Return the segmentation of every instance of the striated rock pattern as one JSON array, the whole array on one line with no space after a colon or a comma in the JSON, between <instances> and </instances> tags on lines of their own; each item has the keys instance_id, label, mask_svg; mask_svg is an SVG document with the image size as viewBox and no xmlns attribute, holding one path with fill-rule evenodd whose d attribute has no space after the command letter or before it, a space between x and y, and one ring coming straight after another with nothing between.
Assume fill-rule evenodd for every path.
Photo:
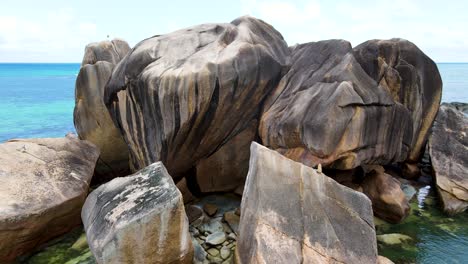
<instances>
[{"instance_id":1,"label":"striated rock pattern","mask_svg":"<svg viewBox=\"0 0 468 264\"><path fill-rule=\"evenodd\" d=\"M155 161L163 161L171 175L176 179L194 167L196 162L211 155L232 138L248 127L252 119L258 119L260 104L266 96L277 84L287 63L289 51L285 42L279 32L264 22L251 17L241 17L228 24L205 24L146 39L138 44L119 64L114 71L105 91L105 101L129 146L132 167L136 170L144 167Z\"/></svg>"},{"instance_id":2,"label":"striated rock pattern","mask_svg":"<svg viewBox=\"0 0 468 264\"><path fill-rule=\"evenodd\" d=\"M429 141L429 152L435 175L436 186L442 201L444 209L447 213L453 214L465 211L468 207L468 118L454 107L449 105L442 105L436 118Z\"/></svg>"},{"instance_id":3,"label":"striated rock pattern","mask_svg":"<svg viewBox=\"0 0 468 264\"><path fill-rule=\"evenodd\" d=\"M401 185L399 181L388 174L374 170L367 174L361 185L364 194L369 197L372 203L372 208L376 216L391 223L397 223L403 220L409 214L410 210L409 202L400 186Z\"/></svg>"},{"instance_id":4,"label":"striated rock pattern","mask_svg":"<svg viewBox=\"0 0 468 264\"><path fill-rule=\"evenodd\" d=\"M389 91L393 98L393 100L402 104L410 111L412 119L412 137L408 159L409 162L414 163L418 161L426 143L429 133L431 127L438 111L442 93L442 81L436 64L415 45L407 40L401 39L392 39L388 40L372 40L365 42L354 48L354 53L357 60L368 75Z\"/></svg>"},{"instance_id":5,"label":"striated rock pattern","mask_svg":"<svg viewBox=\"0 0 468 264\"><path fill-rule=\"evenodd\" d=\"M88 64L95 64L100 61L105 61L115 65L123 59L127 55L130 50L130 48L127 42L119 39L115 39L111 41L103 41L99 42L91 43L86 46L84 55L81 66Z\"/></svg>"},{"instance_id":6,"label":"striated rock pattern","mask_svg":"<svg viewBox=\"0 0 468 264\"><path fill-rule=\"evenodd\" d=\"M90 143L68 136L64 138L16 139L0 144L0 263L7 263L14 260L17 256L27 253L51 239L67 232L79 225L81 221L80 216L81 208L85 200L99 153L98 149Z\"/></svg>"},{"instance_id":7,"label":"striated rock pattern","mask_svg":"<svg viewBox=\"0 0 468 264\"><path fill-rule=\"evenodd\" d=\"M110 263L114 264L125 263L152 264L175 263L192 263L193 249L188 229L189 225L185 211L182 196L162 163L157 162L130 176L117 178L101 186L92 192L87 198L82 211L82 218L90 248L98 263Z\"/></svg>"},{"instance_id":8,"label":"striated rock pattern","mask_svg":"<svg viewBox=\"0 0 468 264\"><path fill-rule=\"evenodd\" d=\"M238 263L286 263L290 264L299 263L377 263L377 246L371 204L370 200L364 195L341 185L328 177L307 166L293 161L256 143L252 143L249 173L247 179L241 206L241 217L236 252Z\"/></svg>"},{"instance_id":9,"label":"striated rock pattern","mask_svg":"<svg viewBox=\"0 0 468 264\"><path fill-rule=\"evenodd\" d=\"M388 91L368 76L354 57L350 43L343 40L329 40L299 45L292 48L292 65L289 71L283 78L277 88L267 100L260 124L259 133L263 143L268 147L276 150L287 157L312 167L319 164L338 169L351 169L363 164L387 164L405 160L409 152L412 132L411 117L409 111L401 104L394 102Z\"/></svg>"},{"instance_id":10,"label":"striated rock pattern","mask_svg":"<svg viewBox=\"0 0 468 264\"><path fill-rule=\"evenodd\" d=\"M119 131L115 126L105 105L103 99L105 85L110 77L114 66L128 53L130 49L127 43L121 40L112 40L89 44L86 48L82 66L76 80L75 97L74 122L76 130L80 138L87 140L95 144L101 150L101 155L98 163L96 167L96 173L97 177L102 179L128 175L129 169L128 147Z\"/></svg>"}]
</instances>

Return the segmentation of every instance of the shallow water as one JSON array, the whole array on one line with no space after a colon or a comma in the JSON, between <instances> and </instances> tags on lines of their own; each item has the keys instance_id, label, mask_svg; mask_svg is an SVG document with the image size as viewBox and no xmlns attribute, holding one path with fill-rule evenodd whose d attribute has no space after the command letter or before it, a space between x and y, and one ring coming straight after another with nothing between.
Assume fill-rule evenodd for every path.
<instances>
[{"instance_id":1,"label":"shallow water","mask_svg":"<svg viewBox=\"0 0 468 264\"><path fill-rule=\"evenodd\" d=\"M378 235L395 233L409 236L413 239L400 244L392 245L387 245L381 242L378 243L379 254L387 257L396 263L468 263L468 212L459 214L453 217L449 217L439 210L440 205L439 200L432 187L424 200L420 204L416 195L411 201L411 213L402 223L393 225L380 221L376 220L376 230ZM423 186L420 191L424 192L426 190Z\"/></svg>"}]
</instances>

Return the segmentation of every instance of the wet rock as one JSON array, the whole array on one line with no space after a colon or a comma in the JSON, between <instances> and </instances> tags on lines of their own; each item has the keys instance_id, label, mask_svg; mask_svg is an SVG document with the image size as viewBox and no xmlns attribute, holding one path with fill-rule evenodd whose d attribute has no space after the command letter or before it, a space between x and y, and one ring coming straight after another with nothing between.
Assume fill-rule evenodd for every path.
<instances>
[{"instance_id":1,"label":"wet rock","mask_svg":"<svg viewBox=\"0 0 468 264\"><path fill-rule=\"evenodd\" d=\"M97 148L89 142L79 140L74 137L68 136L64 138L16 139L0 144L0 263L7 263L41 245L49 240L67 232L78 226L81 222L80 216L81 208L85 200L99 153Z\"/></svg>"},{"instance_id":2,"label":"wet rock","mask_svg":"<svg viewBox=\"0 0 468 264\"><path fill-rule=\"evenodd\" d=\"M252 143L249 172L242 201L242 209L236 253L238 263L316 263L332 261L347 263L377 263L377 250L376 239L370 200L363 194L354 191L337 183L323 174L317 173L314 169L288 159L276 152L268 149L256 143Z\"/></svg>"},{"instance_id":3,"label":"wet rock","mask_svg":"<svg viewBox=\"0 0 468 264\"><path fill-rule=\"evenodd\" d=\"M263 21L246 16L224 24L205 24L146 39L139 43L135 47L116 67L106 87L105 100L114 120L118 125L129 147L132 166L136 169L142 168L156 161L162 161L176 181L193 168L197 162L210 156L247 128L253 120L258 119L261 105L264 99L277 84L287 63L289 52L287 45L280 33Z\"/></svg>"},{"instance_id":4,"label":"wet rock","mask_svg":"<svg viewBox=\"0 0 468 264\"><path fill-rule=\"evenodd\" d=\"M388 174L374 171L368 173L361 185L364 193L372 202L372 208L376 216L377 216L391 223L397 223L403 220L410 213L410 207L405 194L401 188L400 182Z\"/></svg>"},{"instance_id":5,"label":"wet rock","mask_svg":"<svg viewBox=\"0 0 468 264\"><path fill-rule=\"evenodd\" d=\"M208 245L210 245L214 246L219 245L226 241L226 236L224 232L215 232L206 237L206 240L205 240Z\"/></svg>"},{"instance_id":6,"label":"wet rock","mask_svg":"<svg viewBox=\"0 0 468 264\"><path fill-rule=\"evenodd\" d=\"M403 243L406 241L412 240L413 239L409 236L402 234L394 233L389 234L377 235L377 241L384 243L388 245L395 245Z\"/></svg>"},{"instance_id":7,"label":"wet rock","mask_svg":"<svg viewBox=\"0 0 468 264\"><path fill-rule=\"evenodd\" d=\"M443 205L444 211L450 214L453 214L465 211L468 207L468 117L453 107L446 105L442 105L438 113L429 142L429 151L433 168L435 172L436 187L441 198Z\"/></svg>"},{"instance_id":8,"label":"wet rock","mask_svg":"<svg viewBox=\"0 0 468 264\"><path fill-rule=\"evenodd\" d=\"M74 125L80 138L91 142L99 148L101 153L99 161L96 167L96 175L101 179L94 179L103 181L109 179L119 176L125 176L129 174L129 169L128 148L120 132L116 127L112 120L103 100L104 92L104 88L111 75L114 66L129 52L130 48L126 42L121 40L112 40L89 44L86 48L84 59L76 80L75 91Z\"/></svg>"},{"instance_id":9,"label":"wet rock","mask_svg":"<svg viewBox=\"0 0 468 264\"><path fill-rule=\"evenodd\" d=\"M209 216L213 216L217 213L218 209L218 207L216 205L208 203L207 203L203 205L203 209L205 213Z\"/></svg>"},{"instance_id":10,"label":"wet rock","mask_svg":"<svg viewBox=\"0 0 468 264\"><path fill-rule=\"evenodd\" d=\"M99 263L176 263L192 263L193 249L188 228L188 220L185 213L182 195L175 185L172 179L161 162L157 162L130 176L118 178L100 186L89 195L82 210L82 217L90 248Z\"/></svg>"},{"instance_id":11,"label":"wet rock","mask_svg":"<svg viewBox=\"0 0 468 264\"><path fill-rule=\"evenodd\" d=\"M421 174L421 171L417 164L409 163L405 163L401 165L403 166L402 170L402 176L408 179L414 179L418 178Z\"/></svg>"},{"instance_id":12,"label":"wet rock","mask_svg":"<svg viewBox=\"0 0 468 264\"><path fill-rule=\"evenodd\" d=\"M330 40L303 44L293 47L291 58L292 64L290 69L280 82L277 88L266 101L259 129L260 138L266 146L277 151L291 159L312 167L320 164L324 167L346 170L351 169L363 164L386 164L405 160L408 154L412 136L412 128L410 112L401 104L395 103L388 91L369 77L355 58L350 43L343 40Z\"/></svg>"},{"instance_id":13,"label":"wet rock","mask_svg":"<svg viewBox=\"0 0 468 264\"><path fill-rule=\"evenodd\" d=\"M427 56L412 42L402 39L392 39L388 40L370 40L363 43L354 48L354 53L355 57L367 74L376 81L390 93L394 101L402 104L410 113L412 121L410 125L412 128L409 155L407 159L409 163L415 163L419 161L419 158L429 135L429 131L433 123L437 113L441 99L442 93L442 80L436 64Z\"/></svg>"}]
</instances>

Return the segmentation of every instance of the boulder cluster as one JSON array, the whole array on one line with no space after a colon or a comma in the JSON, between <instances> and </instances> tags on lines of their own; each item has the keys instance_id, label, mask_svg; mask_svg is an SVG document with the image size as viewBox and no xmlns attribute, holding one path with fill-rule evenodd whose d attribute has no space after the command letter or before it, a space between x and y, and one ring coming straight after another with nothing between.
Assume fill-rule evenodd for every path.
<instances>
[{"instance_id":1,"label":"boulder cluster","mask_svg":"<svg viewBox=\"0 0 468 264\"><path fill-rule=\"evenodd\" d=\"M401 222L409 213L410 208L399 178L414 179L421 175L420 162L428 147L437 187L447 213L463 212L468 206L468 118L453 105L441 106L442 82L436 64L415 45L404 39L371 40L354 47L346 40L328 40L288 46L280 33L262 20L246 16L228 23L200 25L145 39L132 48L123 39L88 44L76 83L74 122L79 139L70 135L63 139L12 140L0 145L0 177L2 181L0 200L0 262L9 262L83 222L89 247L98 263L292 263L392 263L378 254L373 215L393 223ZM208 194L233 193L243 196L240 206L226 209L214 204L196 202ZM88 194L91 178L97 186Z\"/></svg>"}]
</instances>

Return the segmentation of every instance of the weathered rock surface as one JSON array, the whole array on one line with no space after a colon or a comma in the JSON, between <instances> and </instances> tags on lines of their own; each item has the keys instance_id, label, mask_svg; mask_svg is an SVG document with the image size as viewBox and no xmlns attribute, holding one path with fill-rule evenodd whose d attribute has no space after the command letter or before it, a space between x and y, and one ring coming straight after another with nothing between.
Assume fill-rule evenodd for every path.
<instances>
[{"instance_id":1,"label":"weathered rock surface","mask_svg":"<svg viewBox=\"0 0 468 264\"><path fill-rule=\"evenodd\" d=\"M82 218L90 247L98 263L188 263L192 263L193 251L190 235L188 231L188 220L185 213L182 195L177 188L161 162L157 162L130 176L117 178L99 187L88 196L82 211Z\"/></svg>"},{"instance_id":2,"label":"weathered rock surface","mask_svg":"<svg viewBox=\"0 0 468 264\"><path fill-rule=\"evenodd\" d=\"M391 176L383 172L372 171L367 174L361 185L364 194L369 197L372 203L372 208L375 215L391 223L397 223L403 220L410 213L410 206L405 194L401 188L399 181Z\"/></svg>"},{"instance_id":3,"label":"weathered rock surface","mask_svg":"<svg viewBox=\"0 0 468 264\"><path fill-rule=\"evenodd\" d=\"M313 169L288 159L276 152L255 143L251 145L250 167L242 200L242 208L238 241L236 252L238 263L377 263L377 246L371 204L370 200L364 195L341 185L323 174L320 174Z\"/></svg>"},{"instance_id":4,"label":"weathered rock surface","mask_svg":"<svg viewBox=\"0 0 468 264\"><path fill-rule=\"evenodd\" d=\"M429 142L429 152L433 168L435 172L435 178L437 189L441 197L444 209L447 213L452 214L458 213L466 210L468 206L468 119L463 113L448 105L442 105L437 116Z\"/></svg>"},{"instance_id":5,"label":"weathered rock surface","mask_svg":"<svg viewBox=\"0 0 468 264\"><path fill-rule=\"evenodd\" d=\"M95 64L100 61L105 61L115 65L123 59L127 55L130 50L130 48L127 42L123 40L119 39L115 39L111 41L103 41L99 42L91 43L86 46L84 55L81 66L88 64Z\"/></svg>"},{"instance_id":6,"label":"weathered rock surface","mask_svg":"<svg viewBox=\"0 0 468 264\"><path fill-rule=\"evenodd\" d=\"M15 257L26 253L51 239L69 231L81 223L80 215L81 209L86 197L99 152L95 146L86 141L81 141L71 136L63 138L17 139L0 144L0 263L12 261Z\"/></svg>"},{"instance_id":7,"label":"weathered rock surface","mask_svg":"<svg viewBox=\"0 0 468 264\"><path fill-rule=\"evenodd\" d=\"M410 111L412 119L412 137L408 162L416 163L418 161L429 136L429 132L438 111L442 93L442 81L436 64L415 45L407 40L401 39L392 39L388 40L371 40L363 43L354 48L355 57L367 74L390 92L394 101L402 104Z\"/></svg>"},{"instance_id":8,"label":"weathered rock surface","mask_svg":"<svg viewBox=\"0 0 468 264\"><path fill-rule=\"evenodd\" d=\"M156 161L163 161L171 175L177 179L195 166L197 161L208 157L249 126L252 120L258 119L260 105L266 96L277 84L287 63L289 51L281 35L274 28L260 20L250 17L241 17L228 24L205 24L150 38L139 43L118 65L114 71L105 91L105 101L129 146L132 167L136 169L142 168Z\"/></svg>"},{"instance_id":9,"label":"weathered rock surface","mask_svg":"<svg viewBox=\"0 0 468 264\"><path fill-rule=\"evenodd\" d=\"M389 92L368 76L354 57L350 43L343 40L329 40L298 45L292 48L292 65L289 71L282 79L278 87L268 98L260 124L259 133L263 143L267 146L294 160L313 167L319 164L338 169L351 169L363 164L386 164L406 160L411 143L412 131L411 117L409 112L402 104L394 102Z\"/></svg>"},{"instance_id":10,"label":"weathered rock surface","mask_svg":"<svg viewBox=\"0 0 468 264\"><path fill-rule=\"evenodd\" d=\"M96 167L96 173L97 177L110 178L129 175L129 168L128 147L119 131L115 126L105 105L103 99L105 85L110 77L114 66L128 53L130 49L127 43L121 40L112 40L89 44L86 48L82 66L76 80L75 95L74 124L79 137L95 144L101 150L101 155L98 163Z\"/></svg>"},{"instance_id":11,"label":"weathered rock surface","mask_svg":"<svg viewBox=\"0 0 468 264\"><path fill-rule=\"evenodd\" d=\"M258 124L258 120L253 120L249 126L243 131L235 136L225 144L217 151L212 155L205 159L200 160L196 166L196 177L197 185L202 193L212 192L231 191L240 186L243 186L245 182L246 175L247 177L250 152L250 144L254 140L257 133Z\"/></svg>"}]
</instances>

